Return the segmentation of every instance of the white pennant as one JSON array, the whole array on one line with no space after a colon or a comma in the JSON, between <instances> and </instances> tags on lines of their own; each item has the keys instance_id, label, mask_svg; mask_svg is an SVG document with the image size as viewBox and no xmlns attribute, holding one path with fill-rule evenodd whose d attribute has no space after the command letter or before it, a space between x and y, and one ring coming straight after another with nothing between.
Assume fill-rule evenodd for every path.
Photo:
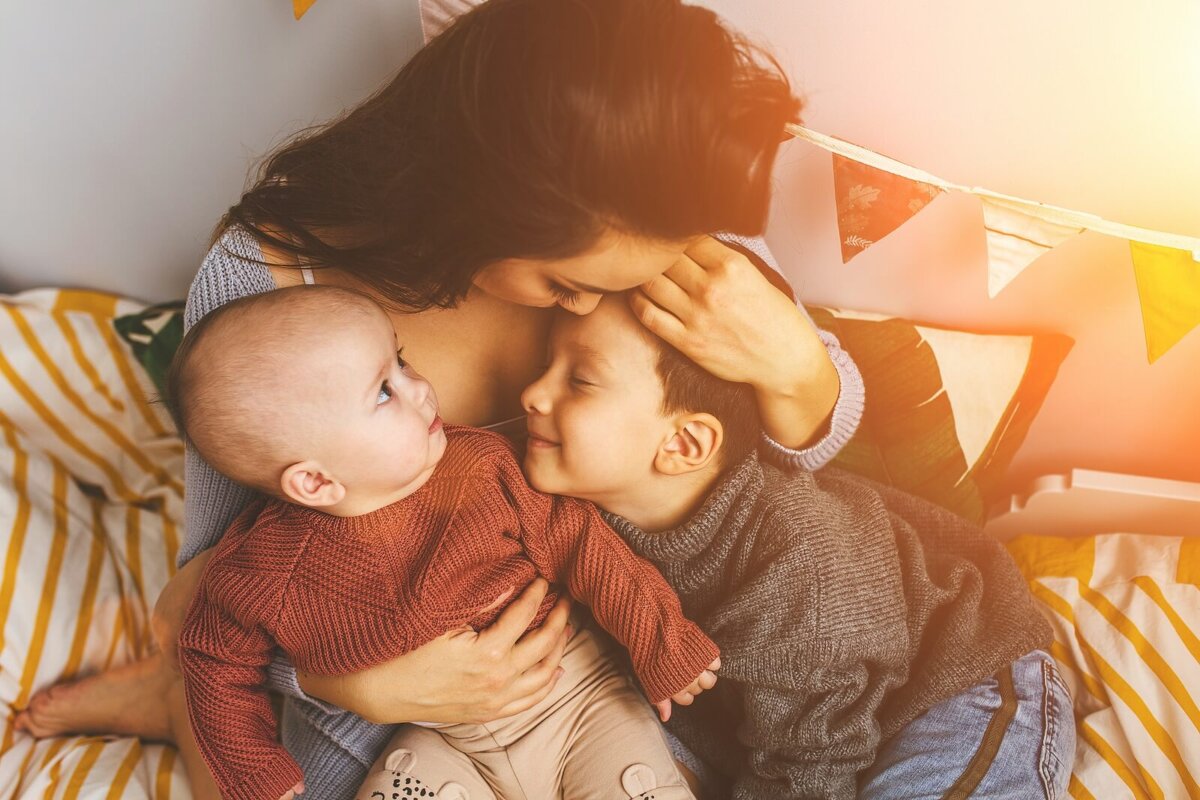
<instances>
[{"instance_id":1,"label":"white pennant","mask_svg":"<svg viewBox=\"0 0 1200 800\"><path fill-rule=\"evenodd\" d=\"M419 10L424 42L427 43L448 26L456 18L482 2L484 0L419 0Z\"/></svg>"},{"instance_id":2,"label":"white pennant","mask_svg":"<svg viewBox=\"0 0 1200 800\"><path fill-rule=\"evenodd\" d=\"M1082 227L1047 220L1041 204L1010 198L981 195L988 254L988 296L993 298L1032 262L1070 237L1082 231Z\"/></svg>"}]
</instances>

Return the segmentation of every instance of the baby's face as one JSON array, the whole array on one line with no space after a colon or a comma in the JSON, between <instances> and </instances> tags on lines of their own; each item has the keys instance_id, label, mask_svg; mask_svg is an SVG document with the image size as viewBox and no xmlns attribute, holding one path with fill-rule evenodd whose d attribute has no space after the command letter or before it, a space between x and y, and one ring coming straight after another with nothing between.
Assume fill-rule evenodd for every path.
<instances>
[{"instance_id":1,"label":"baby's face","mask_svg":"<svg viewBox=\"0 0 1200 800\"><path fill-rule=\"evenodd\" d=\"M309 420L310 439L319 443L317 457L347 489L348 496L381 500L398 499L408 493L403 490L431 469L444 454L446 440L433 386L400 358L391 321L380 308L377 313L345 315L325 342L314 343L305 361L312 390L321 400L307 405L310 416L320 408L322 418Z\"/></svg>"},{"instance_id":2,"label":"baby's face","mask_svg":"<svg viewBox=\"0 0 1200 800\"><path fill-rule=\"evenodd\" d=\"M527 416L529 439L524 465L530 483L540 491L586 498L604 507L653 475L653 456L672 431L668 421L661 414L663 391L656 371L657 351L647 340L647 334L628 309L624 296L606 296L594 312L585 316L558 315L549 338L549 362L542 376L523 391L522 400Z\"/></svg>"}]
</instances>

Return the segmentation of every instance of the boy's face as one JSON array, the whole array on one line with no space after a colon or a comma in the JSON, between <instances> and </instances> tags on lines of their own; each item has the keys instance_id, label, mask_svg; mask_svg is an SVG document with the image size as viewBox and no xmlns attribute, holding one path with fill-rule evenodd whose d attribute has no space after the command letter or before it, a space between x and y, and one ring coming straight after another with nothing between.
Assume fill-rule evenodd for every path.
<instances>
[{"instance_id":1,"label":"boy's face","mask_svg":"<svg viewBox=\"0 0 1200 800\"><path fill-rule=\"evenodd\" d=\"M315 433L319 443L320 460L347 489L349 495L364 498L387 498L398 493L435 465L445 452L446 439L438 409L438 402L431 384L399 358L392 322L380 308L369 313L348 315L326 342L314 344L310 352L317 357L308 363L321 363L315 390L322 398L323 418L309 422L320 427Z\"/></svg>"},{"instance_id":2,"label":"boy's face","mask_svg":"<svg viewBox=\"0 0 1200 800\"><path fill-rule=\"evenodd\" d=\"M593 313L583 316L560 314L555 321L549 341L549 362L542 376L523 391L522 401L527 414L529 438L524 467L530 483L539 491L583 497L603 507L653 475L654 454L671 433L669 422L660 414L663 393L656 369L657 351L647 340L647 334L631 313L622 295L606 296Z\"/></svg>"}]
</instances>

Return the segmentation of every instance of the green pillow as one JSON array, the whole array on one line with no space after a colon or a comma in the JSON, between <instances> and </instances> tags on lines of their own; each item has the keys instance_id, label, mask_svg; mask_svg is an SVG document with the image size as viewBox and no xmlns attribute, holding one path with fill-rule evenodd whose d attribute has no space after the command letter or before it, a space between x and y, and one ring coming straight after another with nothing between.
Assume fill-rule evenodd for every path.
<instances>
[{"instance_id":1,"label":"green pillow","mask_svg":"<svg viewBox=\"0 0 1200 800\"><path fill-rule=\"evenodd\" d=\"M990 505L1001 498L1006 470L1024 439L1073 341L1062 334L997 334L973 333L878 315L809 306L815 324L835 335L863 373L867 403L858 432L833 461L836 465L935 502L981 524Z\"/></svg>"},{"instance_id":2,"label":"green pillow","mask_svg":"<svg viewBox=\"0 0 1200 800\"><path fill-rule=\"evenodd\" d=\"M183 301L174 301L148 307L137 313L114 318L113 323L116 333L130 345L134 355L145 369L161 396L165 395L165 379L171 360L183 337Z\"/></svg>"}]
</instances>

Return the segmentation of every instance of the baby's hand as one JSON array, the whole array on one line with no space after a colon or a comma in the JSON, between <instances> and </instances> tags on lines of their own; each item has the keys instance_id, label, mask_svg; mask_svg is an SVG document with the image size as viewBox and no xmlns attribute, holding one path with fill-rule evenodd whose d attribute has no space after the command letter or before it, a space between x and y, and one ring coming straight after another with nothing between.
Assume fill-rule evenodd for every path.
<instances>
[{"instance_id":1,"label":"baby's hand","mask_svg":"<svg viewBox=\"0 0 1200 800\"><path fill-rule=\"evenodd\" d=\"M283 795L279 800L294 800L299 795L303 794L304 790L304 782L299 782Z\"/></svg>"},{"instance_id":2,"label":"baby's hand","mask_svg":"<svg viewBox=\"0 0 1200 800\"><path fill-rule=\"evenodd\" d=\"M719 656L701 674L693 683L668 699L654 704L663 723L667 722L671 715L672 701L684 706L691 705L694 701L695 697L704 691L713 687L717 680L715 672L720 669L721 663Z\"/></svg>"}]
</instances>

